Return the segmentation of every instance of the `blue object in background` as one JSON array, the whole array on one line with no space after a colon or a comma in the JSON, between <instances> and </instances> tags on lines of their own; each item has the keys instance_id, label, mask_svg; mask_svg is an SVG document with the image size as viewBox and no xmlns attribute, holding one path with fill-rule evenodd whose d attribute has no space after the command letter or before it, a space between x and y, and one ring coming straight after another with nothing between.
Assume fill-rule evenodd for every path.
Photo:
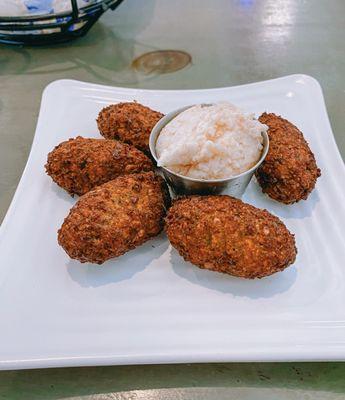
<instances>
[{"instance_id":1,"label":"blue object in background","mask_svg":"<svg viewBox=\"0 0 345 400\"><path fill-rule=\"evenodd\" d=\"M53 13L53 0L25 0L24 3L29 13L34 14L38 13L41 14L48 14Z\"/></svg>"},{"instance_id":2,"label":"blue object in background","mask_svg":"<svg viewBox=\"0 0 345 400\"><path fill-rule=\"evenodd\" d=\"M254 0L240 0L239 2L241 6L246 7L250 7L254 5Z\"/></svg>"}]
</instances>

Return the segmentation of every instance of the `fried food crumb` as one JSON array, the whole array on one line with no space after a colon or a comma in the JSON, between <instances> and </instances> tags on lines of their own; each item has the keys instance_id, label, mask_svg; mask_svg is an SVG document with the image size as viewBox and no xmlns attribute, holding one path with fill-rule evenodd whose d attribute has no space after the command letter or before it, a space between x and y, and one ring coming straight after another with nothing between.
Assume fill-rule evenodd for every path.
<instances>
[{"instance_id":1,"label":"fried food crumb","mask_svg":"<svg viewBox=\"0 0 345 400\"><path fill-rule=\"evenodd\" d=\"M321 175L321 171L317 166L314 155L310 149L300 130L287 120L280 117L272 113L269 114L265 113L259 117L259 121L269 127L268 134L270 143L268 153L264 161L255 173L257 179L264 193L278 201L287 204L291 204L302 200L306 200L315 186L317 178Z\"/></svg>"},{"instance_id":2,"label":"fried food crumb","mask_svg":"<svg viewBox=\"0 0 345 400\"><path fill-rule=\"evenodd\" d=\"M82 195L99 185L114 179L118 176L125 174L138 173L153 170L153 165L150 159L144 154L134 147L117 141L102 139L84 138L79 136L61 143L50 152L45 166L47 174L53 179L53 181L72 195Z\"/></svg>"},{"instance_id":3,"label":"fried food crumb","mask_svg":"<svg viewBox=\"0 0 345 400\"><path fill-rule=\"evenodd\" d=\"M116 104L110 105L102 109L99 114L97 120L98 127L101 135L108 139L116 139L132 145L148 154L150 153L149 146L149 138L151 131L156 123L164 116L162 113L153 110L136 102L124 102Z\"/></svg>"},{"instance_id":4,"label":"fried food crumb","mask_svg":"<svg viewBox=\"0 0 345 400\"><path fill-rule=\"evenodd\" d=\"M165 222L165 230L172 245L185 260L203 268L245 278L261 278L283 270L294 262L297 254L294 237L288 230L280 219L266 211L259 209L232 197L223 195L215 196L192 196L176 200L168 212Z\"/></svg>"},{"instance_id":5,"label":"fried food crumb","mask_svg":"<svg viewBox=\"0 0 345 400\"><path fill-rule=\"evenodd\" d=\"M159 234L163 227L165 214L170 201L167 187L163 179L152 172L138 174L124 175L119 177L98 187L82 196L69 213L58 232L58 242L72 259L76 259L83 263L87 262L101 264L107 260L121 255L145 242L149 239Z\"/></svg>"}]
</instances>

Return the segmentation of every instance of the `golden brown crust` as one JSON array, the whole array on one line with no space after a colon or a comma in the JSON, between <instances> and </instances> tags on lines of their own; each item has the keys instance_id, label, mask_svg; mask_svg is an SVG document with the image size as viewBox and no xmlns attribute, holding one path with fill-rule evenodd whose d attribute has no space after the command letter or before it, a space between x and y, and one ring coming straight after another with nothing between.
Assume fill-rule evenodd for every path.
<instances>
[{"instance_id":1,"label":"golden brown crust","mask_svg":"<svg viewBox=\"0 0 345 400\"><path fill-rule=\"evenodd\" d=\"M162 113L155 111L136 102L125 102L111 105L102 109L98 116L97 122L100 133L107 139L116 139L132 145L149 154L149 137L152 129L157 122L164 116Z\"/></svg>"},{"instance_id":2,"label":"golden brown crust","mask_svg":"<svg viewBox=\"0 0 345 400\"><path fill-rule=\"evenodd\" d=\"M76 194L81 195L89 191L99 185L114 179L119 175L143 172L153 170L153 165L150 159L144 154L134 147L114 140L97 139L83 138L79 136L77 138L68 140L56 146L54 150L48 154L47 164L45 166L47 174L50 175L53 181L70 193L72 195Z\"/></svg>"},{"instance_id":3,"label":"golden brown crust","mask_svg":"<svg viewBox=\"0 0 345 400\"><path fill-rule=\"evenodd\" d=\"M302 199L306 200L308 196L315 186L317 178L321 175L321 170L317 167L314 155L310 149L308 144L297 127L285 119L272 113L269 114L265 113L260 116L259 121L269 127L268 134L270 142L268 154L266 158L255 174L258 181L264 193L266 193L272 198L286 204L291 204L297 202Z\"/></svg>"},{"instance_id":4,"label":"golden brown crust","mask_svg":"<svg viewBox=\"0 0 345 400\"><path fill-rule=\"evenodd\" d=\"M232 197L223 195L216 196L192 196L180 199L174 202L167 214L165 228L169 239L171 243L185 260L191 262L199 267L244 278L260 278L274 273L283 270L295 261L297 252L294 237L280 220L265 210L261 210Z\"/></svg>"},{"instance_id":5,"label":"golden brown crust","mask_svg":"<svg viewBox=\"0 0 345 400\"><path fill-rule=\"evenodd\" d=\"M80 261L101 264L111 258L117 257L140 245L152 237L156 236L163 229L163 221L169 202L169 197L166 185L162 178L151 172L121 176L94 189L80 198L64 221L58 233L58 241L70 257Z\"/></svg>"}]
</instances>

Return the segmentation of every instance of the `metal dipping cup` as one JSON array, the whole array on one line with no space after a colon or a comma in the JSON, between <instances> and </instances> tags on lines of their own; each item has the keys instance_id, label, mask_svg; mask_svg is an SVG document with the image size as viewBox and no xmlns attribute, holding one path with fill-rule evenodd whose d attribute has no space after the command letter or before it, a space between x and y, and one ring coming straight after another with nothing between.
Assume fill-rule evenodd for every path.
<instances>
[{"instance_id":1,"label":"metal dipping cup","mask_svg":"<svg viewBox=\"0 0 345 400\"><path fill-rule=\"evenodd\" d=\"M269 148L269 139L267 133L263 131L262 135L263 139L263 148L261 156L257 163L250 169L240 174L224 179L205 180L192 178L181 175L165 167L159 167L172 190L177 195L188 195L197 194L201 195L214 194L226 194L234 197L241 198L245 191L255 171L265 159ZM193 106L192 104L178 109L166 115L156 124L151 132L149 140L149 145L151 153L157 163L158 158L156 152L156 141L163 127L179 114L184 111ZM212 104L202 104L206 107Z\"/></svg>"}]
</instances>

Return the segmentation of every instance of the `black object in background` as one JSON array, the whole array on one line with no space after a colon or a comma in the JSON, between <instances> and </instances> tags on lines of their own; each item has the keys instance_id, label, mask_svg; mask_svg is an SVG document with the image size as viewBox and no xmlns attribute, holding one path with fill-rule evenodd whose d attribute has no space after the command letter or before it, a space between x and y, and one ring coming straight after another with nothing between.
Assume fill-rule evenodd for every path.
<instances>
[{"instance_id":1,"label":"black object in background","mask_svg":"<svg viewBox=\"0 0 345 400\"><path fill-rule=\"evenodd\" d=\"M105 0L80 8L77 6L77 0L71 0L71 10L66 12L52 14L19 16L10 16L6 17L0 16L0 43L23 45L45 45L64 42L85 35L102 14L109 9L115 10L124 0Z\"/></svg>"}]
</instances>

